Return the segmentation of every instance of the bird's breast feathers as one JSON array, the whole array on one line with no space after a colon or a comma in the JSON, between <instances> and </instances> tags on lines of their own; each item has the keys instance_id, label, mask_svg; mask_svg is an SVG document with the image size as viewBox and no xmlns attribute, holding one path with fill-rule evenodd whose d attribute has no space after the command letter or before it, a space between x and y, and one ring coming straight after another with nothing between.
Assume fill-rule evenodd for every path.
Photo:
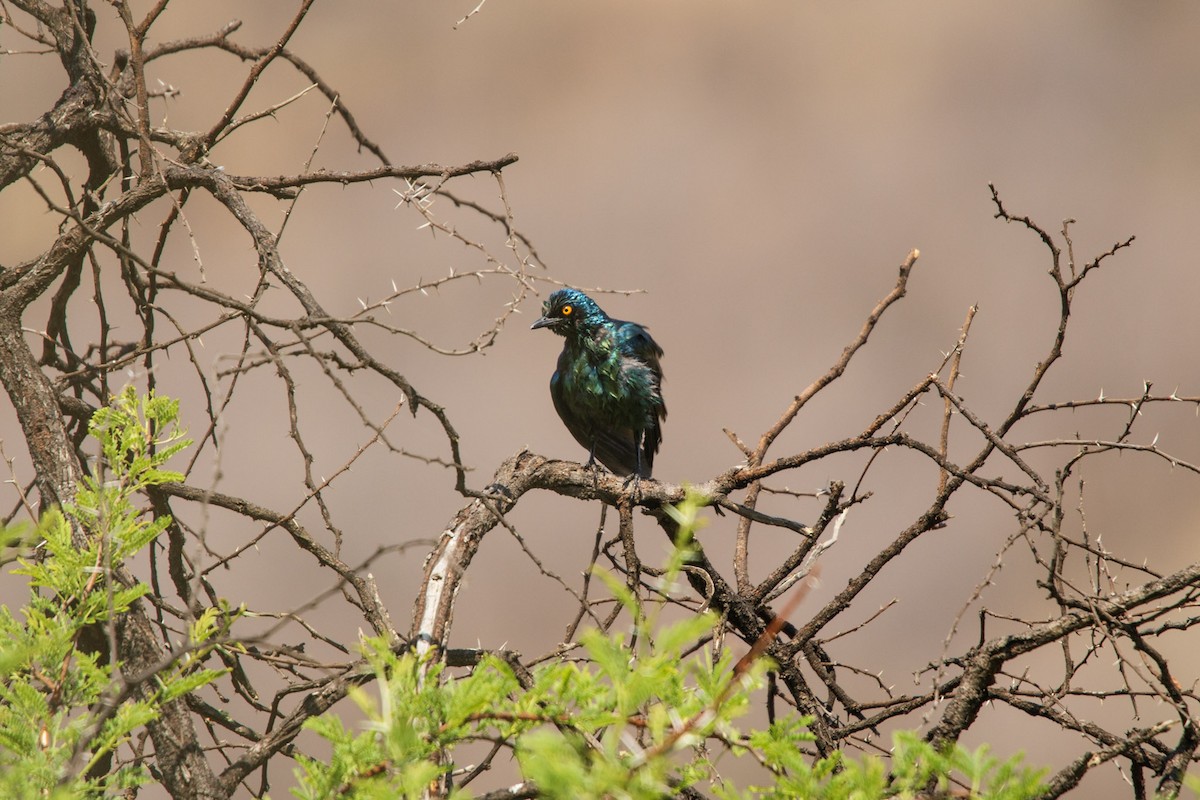
<instances>
[{"instance_id":1,"label":"bird's breast feathers","mask_svg":"<svg viewBox=\"0 0 1200 800\"><path fill-rule=\"evenodd\" d=\"M613 422L623 421L631 409L654 407L658 385L657 375L639 358L621 351L611 336L600 336L584 340L584 346L576 353L564 352L556 377L560 381L564 399L582 413L606 418ZM641 420L627 420L628 424L641 427Z\"/></svg>"}]
</instances>

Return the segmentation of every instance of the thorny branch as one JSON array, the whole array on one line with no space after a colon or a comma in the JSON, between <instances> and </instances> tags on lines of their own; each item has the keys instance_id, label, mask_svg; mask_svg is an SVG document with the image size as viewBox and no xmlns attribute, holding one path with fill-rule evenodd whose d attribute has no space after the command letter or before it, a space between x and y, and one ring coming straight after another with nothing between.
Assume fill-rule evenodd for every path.
<instances>
[{"instance_id":1,"label":"thorny branch","mask_svg":"<svg viewBox=\"0 0 1200 800\"><path fill-rule=\"evenodd\" d=\"M181 629L221 599L217 566L227 569L245 559L246 547L224 553L207 521L220 512L266 525L253 540L264 541L278 528L329 572L336 590L281 614L263 609L251 617L282 619L265 644L247 631L256 647L214 655L231 668L229 687L244 703L231 713L194 699L173 701L150 727L155 771L173 797L228 797L274 754L286 750L304 721L319 712L321 687L336 702L342 671L288 643L283 632L297 627L314 643L346 654L349 644L320 631L305 619L317 604L338 596L376 632L400 640L367 567L346 562L328 495L362 453L377 444L425 463L450 467L459 491L468 492L457 432L443 406L430 399L402 372L363 344L356 330L371 326L445 352L452 350L378 318L394 300L447 283L477 280L512 282L507 308L465 353L489 348L510 313L533 290L527 258L505 197L498 212L470 201L507 244L500 256L489 255L482 267L409 287L394 285L391 296L344 317L326 312L302 276L285 265L278 240L245 196L258 193L290 202L303 188L368 186L396 180L454 200L447 187L467 175L492 176L501 195L500 171L516 162L516 155L458 165L396 166L363 135L336 91L311 67L285 48L312 3L305 2L271 45L257 50L232 44L237 22L210 37L159 45L149 43L168 0L161 0L139 20L124 2L94 9L73 1L59 7L34 0L16 0L1 9L4 27L54 49L72 84L47 113L35 121L0 127L0 191L24 180L61 223L55 237L36 258L0 266L0 375L26 439L42 507L70 501L84 467L83 434L92 411L109 401L110 376L139 368L147 386L185 392L161 371L155 356L185 350L208 413L208 429L187 473L203 462L203 449L223 441L225 416L241 402L243 377L273 368L287 401L293 443L304 464L306 493L292 511L282 512L217 491L165 486L150 499L155 514L174 514L172 498L189 499L201 514L178 513L161 551L170 585L158 582L158 561L149 564L156 594L109 631L137 694L150 687ZM217 164L222 144L279 108L239 115L263 74L283 64L309 77L331 99L354 139L381 162L367 169L305 169L293 175L231 177ZM146 66L197 49L221 46L253 63L222 112L204 135L156 125L151 104L157 95L148 89ZM197 282L173 265L168 242L180 238L199 261L201 246L184 211L189 199L200 192L218 201L257 253L256 289L248 295L201 272ZM293 374L313 363L368 433L357 452L324 479L312 471L314 432ZM394 443L384 412L363 400L357 375L373 375L392 387L413 416L433 419L444 444L435 455L420 455ZM234 370L214 375L193 348L209 338L240 330L242 346ZM206 755L199 736L214 725L255 743L220 769ZM90 43L99 25L121 29L130 49L116 53L109 72ZM83 151L89 168L81 181L58 155L66 145ZM276 708L308 684L309 699L275 728ZM29 331L30 307L58 284L39 332ZM265 291L272 286L286 291L299 307L294 315L281 310ZM251 660L277 675L276 688L252 677ZM40 165L59 180L59 196L31 171ZM81 302L99 309L99 322L68 311ZM307 506L318 508L320 534L303 521ZM208 751L236 753L244 747L215 739ZM92 298L82 297L84 268L93 271ZM479 247L444 223L447 239ZM158 227L142 226L145 216L163 213ZM438 213L428 202L420 210L427 219ZM268 706L259 701L264 691L276 697ZM129 312L141 332L130 335ZM178 593L178 603L163 593L170 586ZM160 336L161 321L176 335ZM145 760L139 749L127 757Z\"/></svg>"}]
</instances>

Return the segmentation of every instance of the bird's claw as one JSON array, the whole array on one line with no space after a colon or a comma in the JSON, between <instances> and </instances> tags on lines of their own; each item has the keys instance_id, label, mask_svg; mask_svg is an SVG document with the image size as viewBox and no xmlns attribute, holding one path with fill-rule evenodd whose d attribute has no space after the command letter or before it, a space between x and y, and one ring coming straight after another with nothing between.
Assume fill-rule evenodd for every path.
<instances>
[{"instance_id":1,"label":"bird's claw","mask_svg":"<svg viewBox=\"0 0 1200 800\"><path fill-rule=\"evenodd\" d=\"M623 489L630 492L631 501L636 502L639 498L639 494L641 477L636 471L625 478L623 482Z\"/></svg>"},{"instance_id":2,"label":"bird's claw","mask_svg":"<svg viewBox=\"0 0 1200 800\"><path fill-rule=\"evenodd\" d=\"M496 482L484 488L483 493L487 495L501 496L510 501L514 500L512 493L507 487L500 483Z\"/></svg>"}]
</instances>

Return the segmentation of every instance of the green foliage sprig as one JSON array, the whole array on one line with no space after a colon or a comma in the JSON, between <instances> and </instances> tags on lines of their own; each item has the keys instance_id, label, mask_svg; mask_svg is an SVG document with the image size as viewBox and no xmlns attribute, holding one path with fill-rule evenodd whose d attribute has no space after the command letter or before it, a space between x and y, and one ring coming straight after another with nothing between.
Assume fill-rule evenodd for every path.
<instances>
[{"instance_id":1,"label":"green foliage sprig","mask_svg":"<svg viewBox=\"0 0 1200 800\"><path fill-rule=\"evenodd\" d=\"M165 461L191 443L177 427L178 402L162 397L140 397L129 387L93 416L88 431L99 443L101 455L92 473L84 478L66 515L55 508L43 514L30 534L7 532L3 539L14 554L20 541L39 543L32 552L21 555L11 573L27 577L29 602L15 615L6 607L0 608L0 795L6 798L75 798L110 795L145 782L147 773L135 763L108 767L118 747L158 714L162 704L210 682L222 673L198 667L199 659L178 659L156 675L124 676L108 651L109 626L150 590L144 583L117 577L123 563L145 547L171 523L168 517L150 517L134 504L139 490L183 477L164 468ZM192 626L188 653L194 656L224 628L202 620Z\"/></svg>"},{"instance_id":2,"label":"green foliage sprig","mask_svg":"<svg viewBox=\"0 0 1200 800\"><path fill-rule=\"evenodd\" d=\"M953 775L958 796L983 800L1028 800L1041 792L1040 773L1020 767L1020 757L1001 762L983 748L973 752L957 747L941 753L910 732L896 735L891 760L838 754L816 760L803 749L812 739L805 720L791 715L762 730L741 731L734 722L745 714L771 663L758 656L735 663L729 650L695 646L710 637L718 620L710 612L665 622L665 602L644 610L621 581L604 575L610 590L634 618L633 630L620 635L589 629L578 637L585 657L539 665L522 686L509 663L488 655L468 674L456 678L438 666L422 665L413 654L395 654L383 640L365 640L362 651L377 680L378 700L361 688L351 694L366 717L365 731L355 734L329 713L306 724L333 747L328 761L301 756L295 795L302 800L420 798L438 781L448 786L449 798L470 797L469 790L451 785L473 771L454 762L456 750L482 740L513 753L529 796L578 800L613 798L646 800L680 796L688 788L704 789L725 800L812 798L819 800L874 800L921 797L930 787L949 788ZM670 512L682 530L660 580L667 593L688 561L690 536L700 523L701 498L691 497ZM724 754L755 758L767 783L742 788L721 777L717 767Z\"/></svg>"}]
</instances>

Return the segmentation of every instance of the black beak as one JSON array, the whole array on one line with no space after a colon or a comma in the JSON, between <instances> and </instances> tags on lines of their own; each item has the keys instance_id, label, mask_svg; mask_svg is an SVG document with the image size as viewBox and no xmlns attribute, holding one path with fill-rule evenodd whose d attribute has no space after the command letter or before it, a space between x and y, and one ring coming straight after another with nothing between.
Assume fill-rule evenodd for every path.
<instances>
[{"instance_id":1,"label":"black beak","mask_svg":"<svg viewBox=\"0 0 1200 800\"><path fill-rule=\"evenodd\" d=\"M557 321L557 319L543 316L531 325L531 330L536 329L553 326Z\"/></svg>"}]
</instances>

